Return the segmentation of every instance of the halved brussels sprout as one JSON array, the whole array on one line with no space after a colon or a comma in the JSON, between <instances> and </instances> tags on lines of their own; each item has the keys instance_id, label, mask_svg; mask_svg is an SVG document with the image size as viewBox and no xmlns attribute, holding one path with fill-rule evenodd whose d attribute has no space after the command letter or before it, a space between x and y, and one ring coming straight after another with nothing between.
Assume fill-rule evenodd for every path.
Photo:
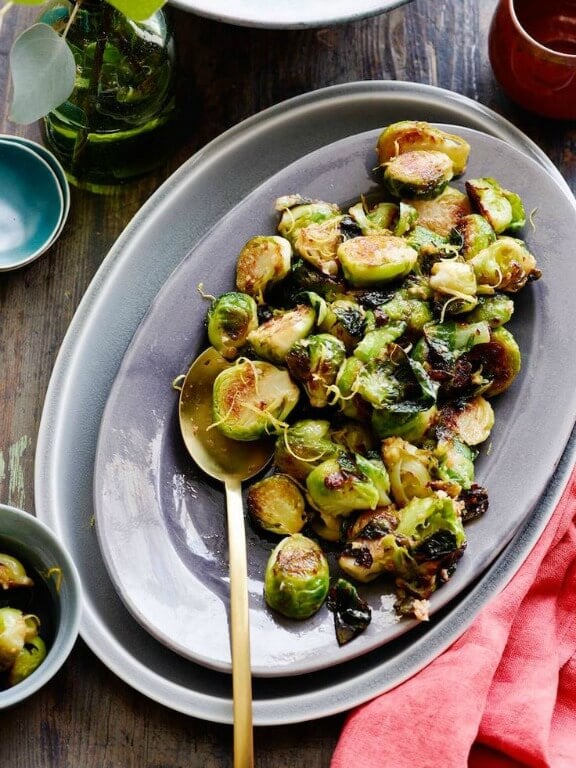
<instances>
[{"instance_id":1,"label":"halved brussels sprout","mask_svg":"<svg viewBox=\"0 0 576 768\"><path fill-rule=\"evenodd\" d=\"M438 427L440 431L447 430L469 446L477 445L485 441L489 436L495 421L494 412L490 402L480 395L467 400L458 400L447 404L442 407L438 420Z\"/></svg>"},{"instance_id":2,"label":"halved brussels sprout","mask_svg":"<svg viewBox=\"0 0 576 768\"><path fill-rule=\"evenodd\" d=\"M342 239L340 224L343 217L339 207L334 204L316 200L307 200L298 196L285 196L277 199L275 206L282 214L278 227L278 232L290 241L295 252L324 274L335 276L338 272L338 263L336 257L336 250Z\"/></svg>"},{"instance_id":3,"label":"halved brussels sprout","mask_svg":"<svg viewBox=\"0 0 576 768\"><path fill-rule=\"evenodd\" d=\"M286 364L292 377L303 385L312 407L322 408L328 404L330 391L334 384L340 368L346 357L346 349L343 342L330 334L316 334L294 343L286 357Z\"/></svg>"},{"instance_id":4,"label":"halved brussels sprout","mask_svg":"<svg viewBox=\"0 0 576 768\"><path fill-rule=\"evenodd\" d=\"M432 366L448 372L450 363L454 362L459 357L477 345L488 343L492 337L489 325L485 322L469 323L449 321L442 323L427 324L424 329L424 336L425 344L415 347L413 355L416 359L427 361L426 347L432 352ZM441 366L434 366L434 362L441 363Z\"/></svg>"},{"instance_id":5,"label":"halved brussels sprout","mask_svg":"<svg viewBox=\"0 0 576 768\"><path fill-rule=\"evenodd\" d=\"M444 259L433 264L429 280L431 288L438 294L440 299L444 296L449 297L449 303L444 305L450 314L459 314L471 311L476 305L478 300L476 294L477 286L474 268L468 263L458 261L454 259Z\"/></svg>"},{"instance_id":6,"label":"halved brussels sprout","mask_svg":"<svg viewBox=\"0 0 576 768\"><path fill-rule=\"evenodd\" d=\"M17 655L8 673L7 681L9 686L13 686L21 682L32 674L42 663L46 657L47 653L47 647L41 636L37 635L26 641L24 646Z\"/></svg>"},{"instance_id":7,"label":"halved brussels sprout","mask_svg":"<svg viewBox=\"0 0 576 768\"><path fill-rule=\"evenodd\" d=\"M392 124L383 129L378 139L377 146L378 161L380 166L397 155L407 151L420 150L433 150L446 153L452 161L455 175L460 175L465 171L470 153L470 146L464 138L444 131L424 121L403 120Z\"/></svg>"},{"instance_id":8,"label":"halved brussels sprout","mask_svg":"<svg viewBox=\"0 0 576 768\"><path fill-rule=\"evenodd\" d=\"M33 580L28 576L25 568L21 562L16 558L10 555L4 553L0 553L0 589L6 590L10 588L22 586L33 586Z\"/></svg>"},{"instance_id":9,"label":"halved brussels sprout","mask_svg":"<svg viewBox=\"0 0 576 768\"><path fill-rule=\"evenodd\" d=\"M383 440L381 449L383 460L389 474L392 497L398 507L404 507L415 497L422 498L432 495L433 491L431 485L436 467L436 461L432 452L423 448L419 448L399 437L390 437Z\"/></svg>"},{"instance_id":10,"label":"halved brussels sprout","mask_svg":"<svg viewBox=\"0 0 576 768\"><path fill-rule=\"evenodd\" d=\"M418 226L430 230L440 237L449 238L454 230L458 228L461 219L472 212L468 196L454 187L448 185L440 195L432 199L409 200L410 204L414 207L418 215Z\"/></svg>"},{"instance_id":11,"label":"halved brussels sprout","mask_svg":"<svg viewBox=\"0 0 576 768\"><path fill-rule=\"evenodd\" d=\"M348 456L342 455L327 460L312 470L306 479L307 495L308 500L313 508L326 515L346 517L356 510L375 509L379 502L380 492L370 477L359 467L358 463Z\"/></svg>"},{"instance_id":12,"label":"halved brussels sprout","mask_svg":"<svg viewBox=\"0 0 576 768\"><path fill-rule=\"evenodd\" d=\"M266 566L264 578L264 595L267 606L289 618L296 619L306 619L316 613L322 606L329 590L329 566L323 551L317 543L301 534L295 534L282 540L272 552Z\"/></svg>"},{"instance_id":13,"label":"halved brussels sprout","mask_svg":"<svg viewBox=\"0 0 576 768\"><path fill-rule=\"evenodd\" d=\"M475 208L489 223L497 235L507 231L513 232L522 228L526 222L526 217L523 203L519 195L503 188L498 181L490 177L466 180L466 189Z\"/></svg>"},{"instance_id":14,"label":"halved brussels sprout","mask_svg":"<svg viewBox=\"0 0 576 768\"><path fill-rule=\"evenodd\" d=\"M518 239L506 236L501 236L492 244L478 253L468 262L474 268L479 289L491 293L497 290L508 293L515 293L522 289L528 281L539 279L542 273L537 267L536 260L527 248L524 242Z\"/></svg>"},{"instance_id":15,"label":"halved brussels sprout","mask_svg":"<svg viewBox=\"0 0 576 768\"><path fill-rule=\"evenodd\" d=\"M285 535L299 533L304 527L307 521L307 516L304 496L298 485L291 476L278 472L252 484L248 490L246 503L248 512L252 520L261 528L270 533Z\"/></svg>"},{"instance_id":16,"label":"halved brussels sprout","mask_svg":"<svg viewBox=\"0 0 576 768\"><path fill-rule=\"evenodd\" d=\"M364 337L357 345L352 354L365 363L381 358L386 358L389 345L401 337L407 328L407 323L400 321L396 321L367 332Z\"/></svg>"},{"instance_id":17,"label":"halved brussels sprout","mask_svg":"<svg viewBox=\"0 0 576 768\"><path fill-rule=\"evenodd\" d=\"M330 431L331 436L334 441L345 448L349 453L366 455L377 448L374 436L369 426L365 423L354 421L345 421L332 427Z\"/></svg>"},{"instance_id":18,"label":"halved brussels sprout","mask_svg":"<svg viewBox=\"0 0 576 768\"><path fill-rule=\"evenodd\" d=\"M20 609L9 607L1 607L0 612L0 671L5 671L11 668L19 654L29 642L38 635L39 621L34 615L25 615Z\"/></svg>"},{"instance_id":19,"label":"halved brussels sprout","mask_svg":"<svg viewBox=\"0 0 576 768\"><path fill-rule=\"evenodd\" d=\"M500 293L487 296L480 296L476 307L467 315L466 322L487 322L491 328L499 327L507 323L512 317L514 310L514 301L507 295Z\"/></svg>"},{"instance_id":20,"label":"halved brussels sprout","mask_svg":"<svg viewBox=\"0 0 576 768\"><path fill-rule=\"evenodd\" d=\"M366 322L366 312L360 304L351 299L338 299L327 305L325 316L318 325L320 331L331 334L341 340L348 351L352 350L362 337L364 333Z\"/></svg>"},{"instance_id":21,"label":"halved brussels sprout","mask_svg":"<svg viewBox=\"0 0 576 768\"><path fill-rule=\"evenodd\" d=\"M286 371L264 361L239 360L236 364L222 371L215 379L213 389L213 410L214 426L229 438L242 441L250 441L278 432L286 418L298 402L300 392Z\"/></svg>"},{"instance_id":22,"label":"halved brussels sprout","mask_svg":"<svg viewBox=\"0 0 576 768\"><path fill-rule=\"evenodd\" d=\"M291 263L292 249L290 243L286 238L274 236L257 236L249 240L242 249L237 259L236 272L236 286L238 290L251 296L260 304L264 303L264 294L269 285L283 279L289 272Z\"/></svg>"},{"instance_id":23,"label":"halved brussels sprout","mask_svg":"<svg viewBox=\"0 0 576 768\"><path fill-rule=\"evenodd\" d=\"M405 572L404 560L409 556L401 541L397 540L394 533L398 523L398 512L394 506L387 506L371 512L361 513L354 524L348 532L348 540L338 558L338 565L344 573L362 583L367 583L386 573Z\"/></svg>"},{"instance_id":24,"label":"halved brussels sprout","mask_svg":"<svg viewBox=\"0 0 576 768\"><path fill-rule=\"evenodd\" d=\"M248 334L247 341L255 355L259 357L274 363L284 363L288 352L296 342L307 337L314 327L316 318L316 310L312 307L304 304L300 304L293 309L275 312L270 319L266 321Z\"/></svg>"},{"instance_id":25,"label":"halved brussels sprout","mask_svg":"<svg viewBox=\"0 0 576 768\"><path fill-rule=\"evenodd\" d=\"M413 444L419 443L426 435L434 424L437 414L437 405L433 405L424 411L418 409L402 411L394 411L386 408L373 410L371 420L372 428L377 437L383 439L396 436L400 437Z\"/></svg>"},{"instance_id":26,"label":"halved brussels sprout","mask_svg":"<svg viewBox=\"0 0 576 768\"><path fill-rule=\"evenodd\" d=\"M474 462L475 454L464 442L454 438L440 439L435 450L435 455L438 460L436 472L439 479L457 483L460 489L469 490L474 482L475 472Z\"/></svg>"},{"instance_id":27,"label":"halved brussels sprout","mask_svg":"<svg viewBox=\"0 0 576 768\"><path fill-rule=\"evenodd\" d=\"M387 202L381 202L371 207L368 206L365 200L361 200L349 209L349 214L360 228L362 235L392 233L396 222L399 216L399 207L397 203Z\"/></svg>"},{"instance_id":28,"label":"halved brussels sprout","mask_svg":"<svg viewBox=\"0 0 576 768\"><path fill-rule=\"evenodd\" d=\"M491 225L485 217L476 213L471 213L462 217L456 225L456 229L462 239L462 245L460 252L465 259L470 259L480 251L491 244L496 241L496 233Z\"/></svg>"},{"instance_id":29,"label":"halved brussels sprout","mask_svg":"<svg viewBox=\"0 0 576 768\"><path fill-rule=\"evenodd\" d=\"M411 298L409 290L401 291L400 289L390 300L381 305L378 309L378 313L379 317L386 318L388 322L396 323L401 322L405 323L406 331L412 334L416 334L421 333L425 325L433 320L433 314L431 306L427 301L417 298Z\"/></svg>"},{"instance_id":30,"label":"halved brussels sprout","mask_svg":"<svg viewBox=\"0 0 576 768\"><path fill-rule=\"evenodd\" d=\"M418 254L404 239L391 235L369 235L348 240L339 246L337 254L345 277L351 285L359 287L372 287L381 285L405 276L413 269L417 262Z\"/></svg>"},{"instance_id":31,"label":"halved brussels sprout","mask_svg":"<svg viewBox=\"0 0 576 768\"><path fill-rule=\"evenodd\" d=\"M452 160L444 153L431 150L415 150L400 154L387 161L384 166L383 182L390 193L397 198L405 198L411 200L434 198L441 194L454 176L454 169Z\"/></svg>"},{"instance_id":32,"label":"halved brussels sprout","mask_svg":"<svg viewBox=\"0 0 576 768\"><path fill-rule=\"evenodd\" d=\"M234 358L245 345L249 333L258 327L258 311L256 302L248 293L236 292L229 292L221 295L212 302L207 314L207 331L209 340L212 346L219 351L222 356L228 359Z\"/></svg>"},{"instance_id":33,"label":"halved brussels sprout","mask_svg":"<svg viewBox=\"0 0 576 768\"><path fill-rule=\"evenodd\" d=\"M387 470L385 465L381 459L373 456L366 457L360 454L355 454L355 461L358 468L372 481L378 492L378 506L389 505L391 501L389 494L391 485Z\"/></svg>"},{"instance_id":34,"label":"halved brussels sprout","mask_svg":"<svg viewBox=\"0 0 576 768\"><path fill-rule=\"evenodd\" d=\"M303 419L294 423L278 437L275 444L274 463L278 470L289 475L299 482L304 482L306 478L313 468L322 463L327 459L342 453L342 446L331 439L331 423L327 420Z\"/></svg>"},{"instance_id":35,"label":"halved brussels sprout","mask_svg":"<svg viewBox=\"0 0 576 768\"><path fill-rule=\"evenodd\" d=\"M476 346L466 354L466 360L471 366L473 370L478 370L487 384L483 389L483 394L488 398L502 393L510 387L521 368L521 354L517 343L510 331L502 326L493 330L488 343Z\"/></svg>"},{"instance_id":36,"label":"halved brussels sprout","mask_svg":"<svg viewBox=\"0 0 576 768\"><path fill-rule=\"evenodd\" d=\"M335 384L340 394L337 400L338 406L343 415L351 419L362 421L369 419L371 409L367 402L362 398L358 392L357 385L359 376L364 368L364 363L356 357L352 356L346 359L341 366L336 378Z\"/></svg>"}]
</instances>

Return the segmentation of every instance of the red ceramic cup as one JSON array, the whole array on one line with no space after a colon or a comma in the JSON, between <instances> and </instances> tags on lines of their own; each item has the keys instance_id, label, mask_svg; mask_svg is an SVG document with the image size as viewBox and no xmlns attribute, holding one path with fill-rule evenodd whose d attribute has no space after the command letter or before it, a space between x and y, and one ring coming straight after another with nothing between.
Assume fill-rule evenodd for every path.
<instances>
[{"instance_id":1,"label":"red ceramic cup","mask_svg":"<svg viewBox=\"0 0 576 768\"><path fill-rule=\"evenodd\" d=\"M542 116L560 119L576 119L576 0L500 0L492 21L489 33L489 57L494 74L510 98L523 107Z\"/></svg>"}]
</instances>

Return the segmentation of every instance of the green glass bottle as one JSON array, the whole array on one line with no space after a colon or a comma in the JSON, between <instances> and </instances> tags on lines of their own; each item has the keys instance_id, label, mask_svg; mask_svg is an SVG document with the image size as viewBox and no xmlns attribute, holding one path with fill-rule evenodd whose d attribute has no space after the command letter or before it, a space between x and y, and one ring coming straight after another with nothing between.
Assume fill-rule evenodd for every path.
<instances>
[{"instance_id":1,"label":"green glass bottle","mask_svg":"<svg viewBox=\"0 0 576 768\"><path fill-rule=\"evenodd\" d=\"M82 0L65 36L76 60L76 86L69 99L43 119L43 138L46 145L60 160L70 180L75 186L99 193L112 193L121 185L141 177L164 162L174 144L176 106L175 93L175 48L173 34L167 13L162 9L143 22L131 21L103 0ZM40 19L61 32L67 23L75 3L62 2L50 6Z\"/></svg>"}]
</instances>

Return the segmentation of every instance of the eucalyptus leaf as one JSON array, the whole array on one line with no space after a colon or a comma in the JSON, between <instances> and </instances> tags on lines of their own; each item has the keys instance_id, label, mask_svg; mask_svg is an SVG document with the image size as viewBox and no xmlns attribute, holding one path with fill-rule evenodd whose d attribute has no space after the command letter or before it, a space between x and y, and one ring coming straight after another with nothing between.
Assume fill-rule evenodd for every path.
<instances>
[{"instance_id":1,"label":"eucalyptus leaf","mask_svg":"<svg viewBox=\"0 0 576 768\"><path fill-rule=\"evenodd\" d=\"M129 18L136 21L142 21L150 17L164 5L166 0L107 0L107 2Z\"/></svg>"},{"instance_id":2,"label":"eucalyptus leaf","mask_svg":"<svg viewBox=\"0 0 576 768\"><path fill-rule=\"evenodd\" d=\"M75 60L67 43L49 25L38 23L21 33L14 42L10 52L10 63L13 85L13 98L10 115L10 120L17 123L28 124L38 120L67 100L74 88L76 72Z\"/></svg>"}]
</instances>

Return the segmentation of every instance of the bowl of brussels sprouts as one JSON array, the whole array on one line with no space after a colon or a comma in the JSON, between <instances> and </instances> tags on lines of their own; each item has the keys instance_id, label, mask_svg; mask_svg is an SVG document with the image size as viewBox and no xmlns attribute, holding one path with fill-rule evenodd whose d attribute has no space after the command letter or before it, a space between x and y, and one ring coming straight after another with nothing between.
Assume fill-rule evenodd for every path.
<instances>
[{"instance_id":1,"label":"bowl of brussels sprouts","mask_svg":"<svg viewBox=\"0 0 576 768\"><path fill-rule=\"evenodd\" d=\"M81 612L81 589L76 567L52 530L31 514L11 506L0 505L0 710L16 705L37 691L55 675L67 658L77 638Z\"/></svg>"}]
</instances>

